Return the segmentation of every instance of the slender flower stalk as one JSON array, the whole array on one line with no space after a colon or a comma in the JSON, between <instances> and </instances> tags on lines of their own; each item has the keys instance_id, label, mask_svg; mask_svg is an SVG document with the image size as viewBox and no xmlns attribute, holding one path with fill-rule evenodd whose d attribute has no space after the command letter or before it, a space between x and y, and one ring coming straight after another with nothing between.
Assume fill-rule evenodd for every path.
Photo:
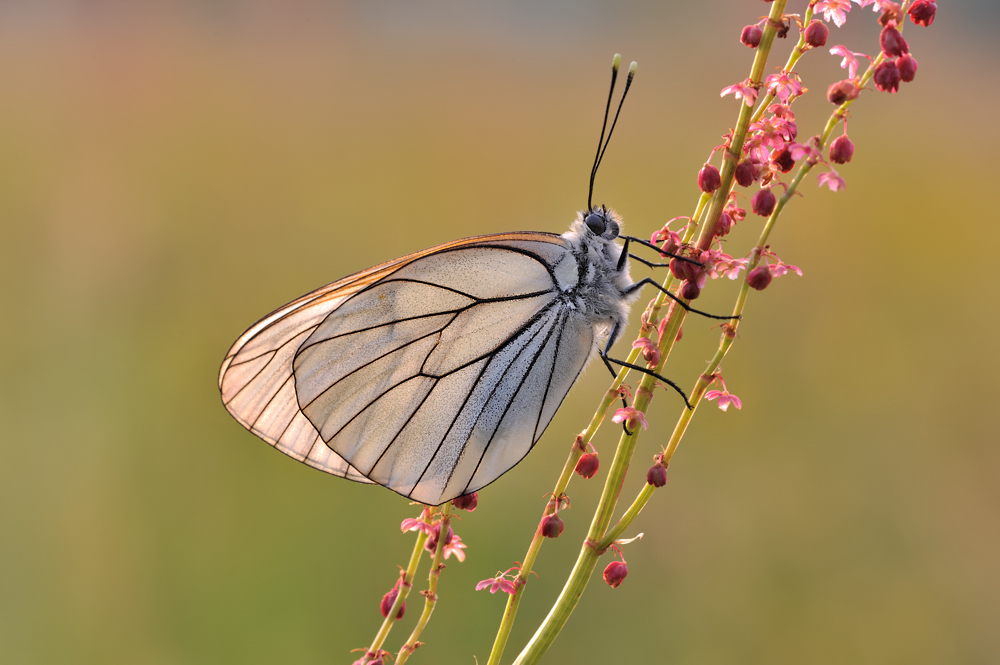
<instances>
[{"instance_id":1,"label":"slender flower stalk","mask_svg":"<svg viewBox=\"0 0 1000 665\"><path fill-rule=\"evenodd\" d=\"M437 587L440 573L444 566L442 560L446 545L448 531L450 526L450 516L451 502L447 502L440 510L441 519L440 529L428 578L428 589L422 593L425 597L424 608L416 626L400 651L396 661L397 665L404 663L416 648L420 646L419 637L426 626L435 608L437 600Z\"/></svg>"},{"instance_id":2,"label":"slender flower stalk","mask_svg":"<svg viewBox=\"0 0 1000 665\"><path fill-rule=\"evenodd\" d=\"M380 653L382 647L392 628L398 619L396 618L406 599L411 588L424 548L425 543L428 536L427 531L418 528L416 541L408 565L403 574L400 581L398 593L380 628L367 652L366 656L363 661L376 658L376 654Z\"/></svg>"},{"instance_id":3,"label":"slender flower stalk","mask_svg":"<svg viewBox=\"0 0 1000 665\"><path fill-rule=\"evenodd\" d=\"M636 427L629 433L621 436L603 491L589 530L573 569L556 602L525 648L515 661L516 665L536 663L552 644L578 603L601 555L608 547L602 547L641 428ZM750 106L741 103L739 116L720 174L721 184L712 197L701 225L698 249L702 251L708 250L734 180L735 168L742 154L742 149L751 118ZM749 81L755 88L760 86L770 49L784 14L785 0L775 0L756 51ZM655 372L660 373L675 343L686 312L683 308L672 305L667 323L659 341L661 357ZM651 375L644 375L636 392L632 408L645 413L652 398L655 380ZM653 309L655 313L665 304L666 296L662 291L657 297ZM668 289L673 279L671 275L663 284ZM693 225L689 225L689 233L693 233Z\"/></svg>"}]
</instances>

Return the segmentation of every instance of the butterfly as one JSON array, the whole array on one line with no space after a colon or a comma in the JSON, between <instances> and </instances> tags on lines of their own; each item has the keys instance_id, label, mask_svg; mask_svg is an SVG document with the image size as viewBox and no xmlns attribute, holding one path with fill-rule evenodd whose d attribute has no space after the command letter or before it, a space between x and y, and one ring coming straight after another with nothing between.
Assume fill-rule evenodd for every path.
<instances>
[{"instance_id":1,"label":"butterfly","mask_svg":"<svg viewBox=\"0 0 1000 665\"><path fill-rule=\"evenodd\" d=\"M455 240L351 275L294 300L258 321L237 339L223 361L218 382L226 410L243 426L285 454L332 475L384 486L415 501L434 506L483 488L517 464L537 442L590 358L598 354L614 375L612 362L652 374L648 369L609 358L607 352L627 320L630 305L642 287L654 280L632 281L629 274L630 241L663 251L642 239L621 235L621 217L609 208L592 206L594 178L636 70L633 62L621 100L605 142L607 123L620 57L616 55L605 118L591 175L587 211L579 213L567 233L512 232Z\"/></svg>"}]
</instances>

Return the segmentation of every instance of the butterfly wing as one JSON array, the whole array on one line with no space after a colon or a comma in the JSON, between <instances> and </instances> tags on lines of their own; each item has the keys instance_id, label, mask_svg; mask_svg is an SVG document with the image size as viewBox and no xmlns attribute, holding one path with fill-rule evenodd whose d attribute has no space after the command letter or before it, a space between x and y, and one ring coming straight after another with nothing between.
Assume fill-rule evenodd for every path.
<instances>
[{"instance_id":1,"label":"butterfly wing","mask_svg":"<svg viewBox=\"0 0 1000 665\"><path fill-rule=\"evenodd\" d=\"M558 235L522 233L473 238L443 245L354 275L310 294L267 316L239 339L222 366L220 385L227 408L244 426L293 457L328 472L364 482L376 482L423 503L437 504L487 485L519 461L540 436L593 349L592 326L559 302L555 273L563 261L574 261Z\"/></svg>"}]
</instances>

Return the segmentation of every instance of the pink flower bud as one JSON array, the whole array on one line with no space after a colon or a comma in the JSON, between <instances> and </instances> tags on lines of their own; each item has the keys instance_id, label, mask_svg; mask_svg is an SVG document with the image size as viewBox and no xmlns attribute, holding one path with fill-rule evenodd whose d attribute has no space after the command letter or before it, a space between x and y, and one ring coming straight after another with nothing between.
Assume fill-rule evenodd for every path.
<instances>
[{"instance_id":1,"label":"pink flower bud","mask_svg":"<svg viewBox=\"0 0 1000 665\"><path fill-rule=\"evenodd\" d=\"M758 46L762 37L762 31L760 27L756 25L748 25L743 28L740 39L742 43L752 49Z\"/></svg>"},{"instance_id":2,"label":"pink flower bud","mask_svg":"<svg viewBox=\"0 0 1000 665\"><path fill-rule=\"evenodd\" d=\"M620 585L627 575L628 570L626 563L619 561L612 561L605 569L603 573L603 577L606 583L610 585L612 588L616 588Z\"/></svg>"},{"instance_id":3,"label":"pink flower bud","mask_svg":"<svg viewBox=\"0 0 1000 665\"><path fill-rule=\"evenodd\" d=\"M696 282L688 281L681 287L680 293L680 297L687 300L693 300L699 297L701 289Z\"/></svg>"},{"instance_id":4,"label":"pink flower bud","mask_svg":"<svg viewBox=\"0 0 1000 665\"><path fill-rule=\"evenodd\" d=\"M880 45L883 52L888 57L894 58L909 52L907 43L899 31L892 24L883 29L880 35Z\"/></svg>"},{"instance_id":5,"label":"pink flower bud","mask_svg":"<svg viewBox=\"0 0 1000 665\"><path fill-rule=\"evenodd\" d=\"M585 479L592 478L597 472L599 468L599 461L597 453L586 453L581 456L575 468L575 472Z\"/></svg>"},{"instance_id":6,"label":"pink flower bud","mask_svg":"<svg viewBox=\"0 0 1000 665\"><path fill-rule=\"evenodd\" d=\"M936 3L932 0L917 0L909 8L908 13L912 22L918 25L925 26L930 26L934 20L937 8Z\"/></svg>"},{"instance_id":7,"label":"pink flower bud","mask_svg":"<svg viewBox=\"0 0 1000 665\"><path fill-rule=\"evenodd\" d=\"M755 170L751 161L749 160L743 160L735 167L735 179L738 184L743 187L747 187L753 183L755 174Z\"/></svg>"},{"instance_id":8,"label":"pink flower bud","mask_svg":"<svg viewBox=\"0 0 1000 665\"><path fill-rule=\"evenodd\" d=\"M651 485L657 488L663 487L667 481L667 469L659 462L658 462L649 468L646 475L647 484Z\"/></svg>"},{"instance_id":9,"label":"pink flower bud","mask_svg":"<svg viewBox=\"0 0 1000 665\"><path fill-rule=\"evenodd\" d=\"M556 538L561 534L564 528L564 524L557 512L544 516L541 522L541 532L543 536L550 538Z\"/></svg>"},{"instance_id":10,"label":"pink flower bud","mask_svg":"<svg viewBox=\"0 0 1000 665\"><path fill-rule=\"evenodd\" d=\"M380 605L380 610L383 617L387 617L398 595L398 585L384 595ZM397 620L402 618L405 612L406 605L405 600L401 605L396 616Z\"/></svg>"},{"instance_id":11,"label":"pink flower bud","mask_svg":"<svg viewBox=\"0 0 1000 665\"><path fill-rule=\"evenodd\" d=\"M892 93L897 92L901 77L900 71L893 60L885 60L876 69L873 77L877 87L880 91Z\"/></svg>"},{"instance_id":12,"label":"pink flower bud","mask_svg":"<svg viewBox=\"0 0 1000 665\"><path fill-rule=\"evenodd\" d=\"M772 279L772 274L767 266L759 266L750 271L747 277L747 282L749 286L757 290L763 290L768 286Z\"/></svg>"},{"instance_id":13,"label":"pink flower bud","mask_svg":"<svg viewBox=\"0 0 1000 665\"><path fill-rule=\"evenodd\" d=\"M770 187L763 187L753 197L751 201L751 208L753 212L759 215L767 217L773 212L776 204L776 198Z\"/></svg>"},{"instance_id":14,"label":"pink flower bud","mask_svg":"<svg viewBox=\"0 0 1000 665\"><path fill-rule=\"evenodd\" d=\"M698 185L701 190L706 193L711 193L718 189L721 185L721 177L717 168L709 164L705 164L698 173Z\"/></svg>"},{"instance_id":15,"label":"pink flower bud","mask_svg":"<svg viewBox=\"0 0 1000 665\"><path fill-rule=\"evenodd\" d=\"M734 224L731 216L724 211L720 216L719 220L717 224L715 233L716 237L723 237L728 234Z\"/></svg>"},{"instance_id":16,"label":"pink flower bud","mask_svg":"<svg viewBox=\"0 0 1000 665\"><path fill-rule=\"evenodd\" d=\"M809 23L804 32L804 38L806 43L810 46L816 48L824 46L826 44L829 33L828 27L822 21L814 20Z\"/></svg>"},{"instance_id":17,"label":"pink flower bud","mask_svg":"<svg viewBox=\"0 0 1000 665\"><path fill-rule=\"evenodd\" d=\"M899 71L901 80L904 82L910 82L914 79L918 64L916 60L909 54L905 54L896 59L895 63Z\"/></svg>"},{"instance_id":18,"label":"pink flower bud","mask_svg":"<svg viewBox=\"0 0 1000 665\"><path fill-rule=\"evenodd\" d=\"M834 140L831 145L829 152L830 160L838 164L843 164L851 161L854 151L854 145L847 135L842 135Z\"/></svg>"},{"instance_id":19,"label":"pink flower bud","mask_svg":"<svg viewBox=\"0 0 1000 665\"><path fill-rule=\"evenodd\" d=\"M478 502L478 494L475 492L463 495L453 500L453 504L456 509L464 510L471 512L476 509Z\"/></svg>"},{"instance_id":20,"label":"pink flower bud","mask_svg":"<svg viewBox=\"0 0 1000 665\"><path fill-rule=\"evenodd\" d=\"M669 267L672 273L677 279L682 280L695 281L700 275L701 267L693 263L675 258L670 261Z\"/></svg>"},{"instance_id":21,"label":"pink flower bud","mask_svg":"<svg viewBox=\"0 0 1000 665\"><path fill-rule=\"evenodd\" d=\"M788 173L794 166L795 162L788 148L786 147L772 154L771 162L778 167L782 173Z\"/></svg>"},{"instance_id":22,"label":"pink flower bud","mask_svg":"<svg viewBox=\"0 0 1000 665\"><path fill-rule=\"evenodd\" d=\"M847 101L853 100L857 98L859 93L859 87L851 80L843 80L833 84L828 88L827 97L830 102L836 105L840 105Z\"/></svg>"}]
</instances>

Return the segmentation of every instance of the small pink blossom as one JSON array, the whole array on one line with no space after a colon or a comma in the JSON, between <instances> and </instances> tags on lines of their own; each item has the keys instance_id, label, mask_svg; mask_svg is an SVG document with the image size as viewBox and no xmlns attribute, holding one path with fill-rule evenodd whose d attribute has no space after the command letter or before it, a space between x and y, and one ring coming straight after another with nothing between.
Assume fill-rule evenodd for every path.
<instances>
[{"instance_id":1,"label":"small pink blossom","mask_svg":"<svg viewBox=\"0 0 1000 665\"><path fill-rule=\"evenodd\" d=\"M832 192L836 192L847 187L844 179L834 170L833 170L820 174L818 178L818 185L821 187L827 185Z\"/></svg>"},{"instance_id":2,"label":"small pink blossom","mask_svg":"<svg viewBox=\"0 0 1000 665\"><path fill-rule=\"evenodd\" d=\"M713 279L723 276L727 277L732 280L737 278L740 271L746 268L747 264L747 259L736 259L720 250L710 250L702 253L699 260L702 262L709 277Z\"/></svg>"},{"instance_id":3,"label":"small pink blossom","mask_svg":"<svg viewBox=\"0 0 1000 665\"><path fill-rule=\"evenodd\" d=\"M637 410L633 407L624 407L616 410L612 418L612 422L619 423L625 421L627 426L634 427L637 421L641 425L643 429L647 429L648 425L643 412Z\"/></svg>"},{"instance_id":4,"label":"small pink blossom","mask_svg":"<svg viewBox=\"0 0 1000 665\"><path fill-rule=\"evenodd\" d=\"M658 365L661 355L660 351L657 345L652 342L648 337L641 337L632 343L632 348L638 348L642 349L642 354L647 363L653 365Z\"/></svg>"},{"instance_id":5,"label":"small pink blossom","mask_svg":"<svg viewBox=\"0 0 1000 665\"><path fill-rule=\"evenodd\" d=\"M400 526L401 530L404 532L419 530L432 536L434 532L434 527L420 519L408 518L403 520Z\"/></svg>"},{"instance_id":6,"label":"small pink blossom","mask_svg":"<svg viewBox=\"0 0 1000 665\"><path fill-rule=\"evenodd\" d=\"M781 73L769 75L766 79L766 83L769 92L779 99L783 104L787 104L790 97L801 95L802 90L801 83L798 81L797 76L788 72L782 71Z\"/></svg>"},{"instance_id":7,"label":"small pink blossom","mask_svg":"<svg viewBox=\"0 0 1000 665\"><path fill-rule=\"evenodd\" d=\"M747 106L752 107L755 102L758 92L756 88L749 84L749 78L746 81L728 86L721 91L720 96L723 97L730 93L734 94L735 98L738 100L742 98Z\"/></svg>"},{"instance_id":8,"label":"small pink blossom","mask_svg":"<svg viewBox=\"0 0 1000 665\"><path fill-rule=\"evenodd\" d=\"M753 134L744 145L744 151L748 159L757 164L761 164L770 161L770 150L765 144L763 135L759 134Z\"/></svg>"},{"instance_id":9,"label":"small pink blossom","mask_svg":"<svg viewBox=\"0 0 1000 665\"><path fill-rule=\"evenodd\" d=\"M852 0L856 3L862 8L866 7L870 4L874 4L873 9L874 12L879 12L882 8L887 3L882 0Z\"/></svg>"},{"instance_id":10,"label":"small pink blossom","mask_svg":"<svg viewBox=\"0 0 1000 665\"><path fill-rule=\"evenodd\" d=\"M837 27L841 27L846 20L846 13L850 12L851 8L850 0L822 0L815 5L815 12L823 12L825 21L833 21Z\"/></svg>"},{"instance_id":11,"label":"small pink blossom","mask_svg":"<svg viewBox=\"0 0 1000 665\"><path fill-rule=\"evenodd\" d=\"M491 594L495 594L499 590L512 595L516 593L517 586L514 580L508 580L506 576L519 568L515 567L503 572L498 573L496 577L480 581L476 586L475 590L481 590L489 588Z\"/></svg>"},{"instance_id":12,"label":"small pink blossom","mask_svg":"<svg viewBox=\"0 0 1000 665\"><path fill-rule=\"evenodd\" d=\"M830 49L830 53L842 57L841 68L848 70L849 78L853 79L856 75L859 64L858 57L866 58L870 61L870 56L860 52L855 52L851 51L842 45L838 45Z\"/></svg>"},{"instance_id":13,"label":"small pink blossom","mask_svg":"<svg viewBox=\"0 0 1000 665\"><path fill-rule=\"evenodd\" d=\"M806 144L792 143L788 147L794 160L799 161L803 159L815 163L822 159L822 154L815 146L810 143Z\"/></svg>"},{"instance_id":14,"label":"small pink blossom","mask_svg":"<svg viewBox=\"0 0 1000 665\"><path fill-rule=\"evenodd\" d=\"M459 536L455 533L449 541L445 543L443 550L443 555L444 559L448 559L453 553L459 562L464 562L466 554L463 550L467 547L461 540Z\"/></svg>"},{"instance_id":15,"label":"small pink blossom","mask_svg":"<svg viewBox=\"0 0 1000 665\"><path fill-rule=\"evenodd\" d=\"M738 410L742 408L742 402L738 397L729 393L725 390L710 390L705 393L704 397L708 400L714 400L718 397L718 407L725 412L731 404L737 408Z\"/></svg>"},{"instance_id":16,"label":"small pink blossom","mask_svg":"<svg viewBox=\"0 0 1000 665\"><path fill-rule=\"evenodd\" d=\"M769 264L768 268L773 277L779 277L783 276L789 271L794 272L800 276L803 275L802 270L798 267L794 265L784 263L779 261L780 262L773 264Z\"/></svg>"},{"instance_id":17,"label":"small pink blossom","mask_svg":"<svg viewBox=\"0 0 1000 665\"><path fill-rule=\"evenodd\" d=\"M783 147L785 142L791 140L791 134L788 125L788 121L782 118L772 116L763 118L759 121L751 124L749 130L758 134L761 142L764 146L774 149L779 149Z\"/></svg>"}]
</instances>

